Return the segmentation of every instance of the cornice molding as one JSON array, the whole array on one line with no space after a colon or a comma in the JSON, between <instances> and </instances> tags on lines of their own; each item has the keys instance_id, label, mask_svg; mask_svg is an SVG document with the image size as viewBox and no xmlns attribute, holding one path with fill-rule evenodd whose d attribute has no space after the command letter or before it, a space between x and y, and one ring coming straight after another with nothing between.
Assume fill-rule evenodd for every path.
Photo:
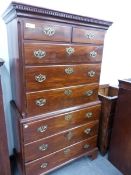
<instances>
[{"instance_id":1,"label":"cornice molding","mask_svg":"<svg viewBox=\"0 0 131 175\"><path fill-rule=\"evenodd\" d=\"M12 2L7 9L3 15L3 18L6 19L7 19L9 14L13 12L11 11L16 11L16 15L19 16L18 13L18 12L29 13L35 13L37 15L44 15L49 17L49 16L61 19L65 19L72 20L80 22L87 23L108 27L113 24L111 23L113 22L102 20L101 20L89 17L81 16L73 14L62 12L54 10L43 8L39 7L26 4L14 2Z\"/></svg>"}]
</instances>

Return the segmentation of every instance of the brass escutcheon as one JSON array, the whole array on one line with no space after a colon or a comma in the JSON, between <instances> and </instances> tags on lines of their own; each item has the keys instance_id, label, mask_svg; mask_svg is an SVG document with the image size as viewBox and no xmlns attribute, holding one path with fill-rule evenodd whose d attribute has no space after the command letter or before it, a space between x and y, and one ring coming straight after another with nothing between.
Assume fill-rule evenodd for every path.
<instances>
[{"instance_id":1,"label":"brass escutcheon","mask_svg":"<svg viewBox=\"0 0 131 175\"><path fill-rule=\"evenodd\" d=\"M39 150L42 151L44 151L48 149L48 144L44 144L40 146L39 145Z\"/></svg>"},{"instance_id":2,"label":"brass escutcheon","mask_svg":"<svg viewBox=\"0 0 131 175\"><path fill-rule=\"evenodd\" d=\"M72 94L72 90L68 89L67 88L64 92L64 94L68 96Z\"/></svg>"},{"instance_id":3,"label":"brass escutcheon","mask_svg":"<svg viewBox=\"0 0 131 175\"><path fill-rule=\"evenodd\" d=\"M69 75L73 73L74 71L72 67L67 67L69 68L65 68L65 73Z\"/></svg>"},{"instance_id":4,"label":"brass escutcheon","mask_svg":"<svg viewBox=\"0 0 131 175\"><path fill-rule=\"evenodd\" d=\"M95 35L92 33L86 33L86 35L85 35L87 39L91 39L90 40L94 39Z\"/></svg>"},{"instance_id":5,"label":"brass escutcheon","mask_svg":"<svg viewBox=\"0 0 131 175\"><path fill-rule=\"evenodd\" d=\"M43 31L45 35L49 36L53 36L55 33L56 32L54 28L52 27L44 27Z\"/></svg>"},{"instance_id":6,"label":"brass escutcheon","mask_svg":"<svg viewBox=\"0 0 131 175\"><path fill-rule=\"evenodd\" d=\"M83 131L87 134L89 134L91 132L91 128L88 128Z\"/></svg>"},{"instance_id":7,"label":"brass escutcheon","mask_svg":"<svg viewBox=\"0 0 131 175\"><path fill-rule=\"evenodd\" d=\"M47 167L48 165L48 163L43 163L40 167L43 169Z\"/></svg>"},{"instance_id":8,"label":"brass escutcheon","mask_svg":"<svg viewBox=\"0 0 131 175\"><path fill-rule=\"evenodd\" d=\"M72 114L68 114L66 115L65 116L65 120L67 120L67 121L72 119Z\"/></svg>"},{"instance_id":9,"label":"brass escutcheon","mask_svg":"<svg viewBox=\"0 0 131 175\"><path fill-rule=\"evenodd\" d=\"M67 138L69 142L72 138L73 136L73 134L70 130L67 134Z\"/></svg>"},{"instance_id":10,"label":"brass escutcheon","mask_svg":"<svg viewBox=\"0 0 131 175\"><path fill-rule=\"evenodd\" d=\"M87 114L86 112L86 117L89 118L90 118L94 115L93 114L92 112L88 112Z\"/></svg>"},{"instance_id":11,"label":"brass escutcheon","mask_svg":"<svg viewBox=\"0 0 131 175\"><path fill-rule=\"evenodd\" d=\"M37 99L35 102L36 105L41 107L45 105L46 103L46 99Z\"/></svg>"},{"instance_id":12,"label":"brass escutcheon","mask_svg":"<svg viewBox=\"0 0 131 175\"><path fill-rule=\"evenodd\" d=\"M37 131L42 133L46 131L48 127L47 125L42 125L44 126L40 126L37 130Z\"/></svg>"},{"instance_id":13,"label":"brass escutcheon","mask_svg":"<svg viewBox=\"0 0 131 175\"><path fill-rule=\"evenodd\" d=\"M95 58L97 56L97 52L96 51L92 51L89 53L91 57Z\"/></svg>"},{"instance_id":14,"label":"brass escutcheon","mask_svg":"<svg viewBox=\"0 0 131 175\"><path fill-rule=\"evenodd\" d=\"M84 147L84 149L87 149L91 146L89 144L85 144Z\"/></svg>"},{"instance_id":15,"label":"brass escutcheon","mask_svg":"<svg viewBox=\"0 0 131 175\"><path fill-rule=\"evenodd\" d=\"M93 93L93 91L91 90L87 91L85 93L86 96L91 96Z\"/></svg>"},{"instance_id":16,"label":"brass escutcheon","mask_svg":"<svg viewBox=\"0 0 131 175\"><path fill-rule=\"evenodd\" d=\"M35 80L40 83L46 80L46 75L38 74L40 75L36 75L35 78Z\"/></svg>"},{"instance_id":17,"label":"brass escutcheon","mask_svg":"<svg viewBox=\"0 0 131 175\"><path fill-rule=\"evenodd\" d=\"M90 77L94 77L96 73L96 72L92 70L88 72L88 76Z\"/></svg>"},{"instance_id":18,"label":"brass escutcheon","mask_svg":"<svg viewBox=\"0 0 131 175\"><path fill-rule=\"evenodd\" d=\"M39 59L41 59L45 57L46 56L46 52L40 49L39 50L35 50L34 52L34 56L38 58Z\"/></svg>"},{"instance_id":19,"label":"brass escutcheon","mask_svg":"<svg viewBox=\"0 0 131 175\"><path fill-rule=\"evenodd\" d=\"M66 47L66 51L68 55L72 55L75 51L75 49L71 47L67 48Z\"/></svg>"}]
</instances>

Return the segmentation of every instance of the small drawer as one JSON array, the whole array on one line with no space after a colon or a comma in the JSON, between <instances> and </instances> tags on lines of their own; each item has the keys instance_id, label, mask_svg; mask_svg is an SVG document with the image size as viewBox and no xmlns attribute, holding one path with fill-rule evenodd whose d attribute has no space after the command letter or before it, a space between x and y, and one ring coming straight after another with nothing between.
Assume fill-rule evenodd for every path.
<instances>
[{"instance_id":1,"label":"small drawer","mask_svg":"<svg viewBox=\"0 0 131 175\"><path fill-rule=\"evenodd\" d=\"M96 148L96 142L97 138L96 137L92 137L92 138L85 140L73 145L59 151L47 156L40 159L35 160L31 162L25 164L25 167L26 175L39 175L43 173L46 173L52 169L58 166L66 163L70 160L72 160L85 154L86 155L88 155L88 151L93 150L93 148Z\"/></svg>"},{"instance_id":2,"label":"small drawer","mask_svg":"<svg viewBox=\"0 0 131 175\"><path fill-rule=\"evenodd\" d=\"M35 92L29 93L26 94L27 102L27 113L28 117L31 116L38 115L46 112L50 112L62 109L69 107L73 107L74 106L79 105L97 100L98 96L98 84L94 84L96 83L88 85L83 85L67 87L63 88L55 89L48 90Z\"/></svg>"},{"instance_id":3,"label":"small drawer","mask_svg":"<svg viewBox=\"0 0 131 175\"><path fill-rule=\"evenodd\" d=\"M24 46L24 50L25 64L48 64L62 64L69 63L67 64L76 63L94 63L101 62L103 50L103 46L89 45L91 44L84 45L66 44L58 44L40 43L26 43L25 41Z\"/></svg>"},{"instance_id":4,"label":"small drawer","mask_svg":"<svg viewBox=\"0 0 131 175\"><path fill-rule=\"evenodd\" d=\"M66 26L63 24L51 22L32 20L27 20L25 21L24 22L24 39L40 40L55 41L59 41L70 42L71 40L71 33L72 27L68 26Z\"/></svg>"},{"instance_id":5,"label":"small drawer","mask_svg":"<svg viewBox=\"0 0 131 175\"><path fill-rule=\"evenodd\" d=\"M64 65L44 66L40 66L34 67L30 66L26 67L25 71L26 73L26 90L29 91L33 91L44 90L48 89L59 88L68 86L72 86L81 84L94 83L99 83L100 71L101 64L79 64L77 65Z\"/></svg>"},{"instance_id":6,"label":"small drawer","mask_svg":"<svg viewBox=\"0 0 131 175\"><path fill-rule=\"evenodd\" d=\"M86 124L82 126L76 127L72 129L68 130L58 134L45 139L39 140L36 142L30 143L25 145L24 148L25 158L25 162L26 162L37 159L38 158L43 157L47 155L57 151L71 145L76 143L85 139L87 139L93 136L97 135L98 129L98 123L97 121L89 124Z\"/></svg>"},{"instance_id":7,"label":"small drawer","mask_svg":"<svg viewBox=\"0 0 131 175\"><path fill-rule=\"evenodd\" d=\"M98 44L102 44L104 43L105 31L101 30L103 31L91 29L74 28L73 29L73 37L72 42L81 43L91 43Z\"/></svg>"},{"instance_id":8,"label":"small drawer","mask_svg":"<svg viewBox=\"0 0 131 175\"><path fill-rule=\"evenodd\" d=\"M46 119L36 120L36 121L23 124L23 134L24 142L25 144L37 140L44 138L49 136L66 130L77 126L78 125L79 125L91 122L99 119L100 112L101 110L101 106L99 102L98 103L98 104L94 106L89 106L91 107L81 109L79 110L73 111L59 115L50 117L51 118Z\"/></svg>"}]
</instances>

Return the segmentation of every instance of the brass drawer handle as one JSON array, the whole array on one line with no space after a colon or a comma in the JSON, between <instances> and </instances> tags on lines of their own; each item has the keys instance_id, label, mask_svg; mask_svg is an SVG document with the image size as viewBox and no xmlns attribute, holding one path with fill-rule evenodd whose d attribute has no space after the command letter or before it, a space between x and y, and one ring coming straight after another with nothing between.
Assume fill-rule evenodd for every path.
<instances>
[{"instance_id":1,"label":"brass drawer handle","mask_svg":"<svg viewBox=\"0 0 131 175\"><path fill-rule=\"evenodd\" d=\"M40 107L45 105L46 103L46 99L40 98L42 99L37 99L35 102L37 106L41 106Z\"/></svg>"},{"instance_id":2,"label":"brass drawer handle","mask_svg":"<svg viewBox=\"0 0 131 175\"><path fill-rule=\"evenodd\" d=\"M68 148L64 150L64 154L67 155L69 153L70 153L71 150Z\"/></svg>"},{"instance_id":3,"label":"brass drawer handle","mask_svg":"<svg viewBox=\"0 0 131 175\"><path fill-rule=\"evenodd\" d=\"M88 72L88 76L90 77L94 77L96 74L96 72L92 70Z\"/></svg>"},{"instance_id":4,"label":"brass drawer handle","mask_svg":"<svg viewBox=\"0 0 131 175\"><path fill-rule=\"evenodd\" d=\"M39 150L42 151L44 151L48 149L48 144L44 144L40 146L39 145Z\"/></svg>"},{"instance_id":5,"label":"brass drawer handle","mask_svg":"<svg viewBox=\"0 0 131 175\"><path fill-rule=\"evenodd\" d=\"M68 96L72 94L72 90L68 89L67 88L64 92L64 94Z\"/></svg>"},{"instance_id":6,"label":"brass drawer handle","mask_svg":"<svg viewBox=\"0 0 131 175\"><path fill-rule=\"evenodd\" d=\"M46 80L46 75L38 74L40 75L36 75L35 78L35 80L40 83Z\"/></svg>"},{"instance_id":7,"label":"brass drawer handle","mask_svg":"<svg viewBox=\"0 0 131 175\"><path fill-rule=\"evenodd\" d=\"M71 47L68 47L67 49L66 47L66 51L68 55L72 55L75 51L75 49Z\"/></svg>"},{"instance_id":8,"label":"brass drawer handle","mask_svg":"<svg viewBox=\"0 0 131 175\"><path fill-rule=\"evenodd\" d=\"M93 51L92 51L89 53L91 57L95 58L97 56L97 52Z\"/></svg>"},{"instance_id":9,"label":"brass drawer handle","mask_svg":"<svg viewBox=\"0 0 131 175\"><path fill-rule=\"evenodd\" d=\"M65 73L69 75L73 73L74 71L72 67L69 67L65 69Z\"/></svg>"},{"instance_id":10,"label":"brass drawer handle","mask_svg":"<svg viewBox=\"0 0 131 175\"><path fill-rule=\"evenodd\" d=\"M89 134L91 132L91 128L88 128L83 131L87 134Z\"/></svg>"},{"instance_id":11,"label":"brass drawer handle","mask_svg":"<svg viewBox=\"0 0 131 175\"><path fill-rule=\"evenodd\" d=\"M72 119L72 114L68 114L66 115L65 116L65 120L67 120L67 121Z\"/></svg>"},{"instance_id":12,"label":"brass drawer handle","mask_svg":"<svg viewBox=\"0 0 131 175\"><path fill-rule=\"evenodd\" d=\"M86 91L85 95L88 96L89 96L93 95L93 91L91 90L87 90L89 91Z\"/></svg>"},{"instance_id":13,"label":"brass drawer handle","mask_svg":"<svg viewBox=\"0 0 131 175\"><path fill-rule=\"evenodd\" d=\"M85 35L87 39L91 39L90 40L94 39L95 35L94 34L90 32L91 33L86 33L86 35Z\"/></svg>"},{"instance_id":14,"label":"brass drawer handle","mask_svg":"<svg viewBox=\"0 0 131 175\"><path fill-rule=\"evenodd\" d=\"M53 36L55 33L56 32L54 28L52 27L44 27L43 31L45 35L49 36Z\"/></svg>"},{"instance_id":15,"label":"brass drawer handle","mask_svg":"<svg viewBox=\"0 0 131 175\"><path fill-rule=\"evenodd\" d=\"M43 163L43 165L42 163L40 167L43 169L47 167L48 165L48 163Z\"/></svg>"},{"instance_id":16,"label":"brass drawer handle","mask_svg":"<svg viewBox=\"0 0 131 175\"><path fill-rule=\"evenodd\" d=\"M73 136L73 134L70 130L67 134L67 139L69 142L72 138Z\"/></svg>"},{"instance_id":17,"label":"brass drawer handle","mask_svg":"<svg viewBox=\"0 0 131 175\"><path fill-rule=\"evenodd\" d=\"M39 59L41 59L45 57L46 56L46 52L42 50L38 49L40 50L35 50L34 52L34 56L38 58Z\"/></svg>"},{"instance_id":18,"label":"brass drawer handle","mask_svg":"<svg viewBox=\"0 0 131 175\"><path fill-rule=\"evenodd\" d=\"M84 149L87 149L91 146L89 144L85 144L84 147Z\"/></svg>"},{"instance_id":19,"label":"brass drawer handle","mask_svg":"<svg viewBox=\"0 0 131 175\"><path fill-rule=\"evenodd\" d=\"M42 133L46 131L48 127L47 125L43 125L45 126L41 126L36 130L41 133Z\"/></svg>"},{"instance_id":20,"label":"brass drawer handle","mask_svg":"<svg viewBox=\"0 0 131 175\"><path fill-rule=\"evenodd\" d=\"M92 118L93 114L92 112L88 112L87 114L86 112L86 117L88 118Z\"/></svg>"}]
</instances>

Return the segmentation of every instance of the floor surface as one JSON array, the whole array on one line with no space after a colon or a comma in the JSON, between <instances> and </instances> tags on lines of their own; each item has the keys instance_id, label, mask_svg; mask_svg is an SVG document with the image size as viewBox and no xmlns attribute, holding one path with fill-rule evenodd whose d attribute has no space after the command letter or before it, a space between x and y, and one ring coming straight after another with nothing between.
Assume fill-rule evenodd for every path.
<instances>
[{"instance_id":1,"label":"floor surface","mask_svg":"<svg viewBox=\"0 0 131 175\"><path fill-rule=\"evenodd\" d=\"M76 161L71 163L72 164L67 165L62 168L51 173L48 175L124 175L114 167L106 158L99 155L98 158L92 161L89 158L85 157L80 159Z\"/></svg>"},{"instance_id":2,"label":"floor surface","mask_svg":"<svg viewBox=\"0 0 131 175\"><path fill-rule=\"evenodd\" d=\"M124 175L114 167L106 158L99 155L96 160L91 161L88 157L84 157L67 165L63 167L58 169L58 170L51 172L53 173L48 173L48 175ZM16 173L13 173L13 175L19 175L17 171Z\"/></svg>"}]
</instances>

